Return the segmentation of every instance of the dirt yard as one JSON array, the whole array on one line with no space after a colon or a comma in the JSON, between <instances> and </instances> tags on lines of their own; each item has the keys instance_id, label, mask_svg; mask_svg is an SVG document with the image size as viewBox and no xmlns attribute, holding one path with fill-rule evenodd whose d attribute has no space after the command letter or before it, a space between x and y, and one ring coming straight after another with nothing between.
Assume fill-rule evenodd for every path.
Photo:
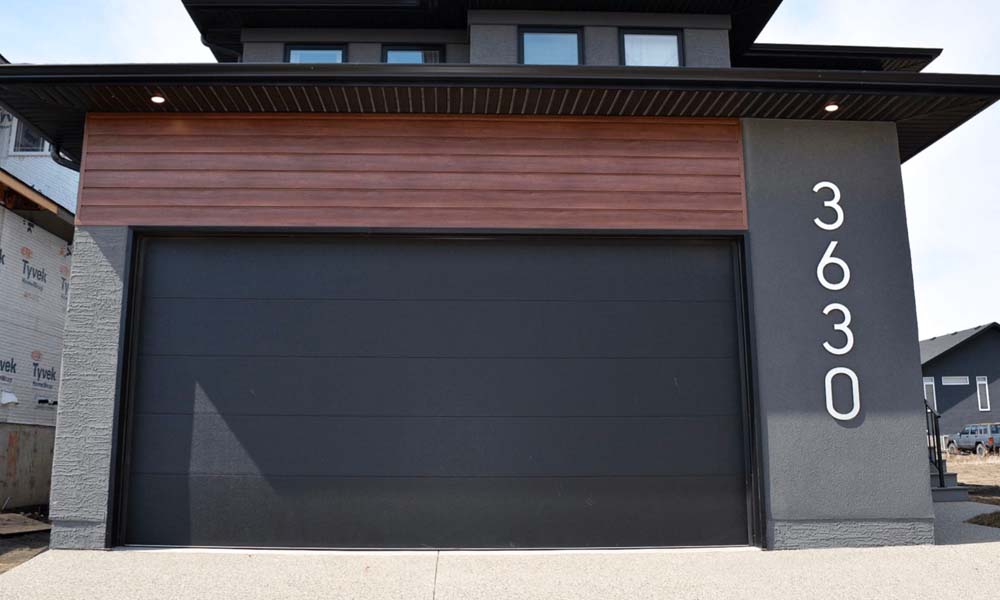
<instances>
[{"instance_id":1,"label":"dirt yard","mask_svg":"<svg viewBox=\"0 0 1000 600\"><path fill-rule=\"evenodd\" d=\"M979 486L1000 487L1000 455L993 455L982 458L974 455L950 455L946 457L948 471L956 473L961 484L969 486Z\"/></svg>"},{"instance_id":2,"label":"dirt yard","mask_svg":"<svg viewBox=\"0 0 1000 600\"><path fill-rule=\"evenodd\" d=\"M0 538L0 575L40 554L48 548L49 536L48 532L30 534Z\"/></svg>"}]
</instances>

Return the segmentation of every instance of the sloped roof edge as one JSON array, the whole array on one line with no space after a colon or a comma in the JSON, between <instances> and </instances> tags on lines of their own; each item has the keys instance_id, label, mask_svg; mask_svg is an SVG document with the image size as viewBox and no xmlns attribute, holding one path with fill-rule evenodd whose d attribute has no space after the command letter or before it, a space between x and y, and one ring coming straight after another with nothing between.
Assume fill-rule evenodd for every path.
<instances>
[{"instance_id":1,"label":"sloped roof edge","mask_svg":"<svg viewBox=\"0 0 1000 600\"><path fill-rule=\"evenodd\" d=\"M920 341L921 364L925 365L936 359L969 342L987 331L1000 331L1000 323L994 322Z\"/></svg>"}]
</instances>

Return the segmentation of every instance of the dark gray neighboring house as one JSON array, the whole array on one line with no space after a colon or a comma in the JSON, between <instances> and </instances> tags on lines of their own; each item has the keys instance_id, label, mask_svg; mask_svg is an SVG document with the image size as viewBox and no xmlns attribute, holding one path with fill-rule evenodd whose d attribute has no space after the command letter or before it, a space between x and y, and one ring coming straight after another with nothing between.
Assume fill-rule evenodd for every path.
<instances>
[{"instance_id":1,"label":"dark gray neighboring house","mask_svg":"<svg viewBox=\"0 0 1000 600\"><path fill-rule=\"evenodd\" d=\"M1000 421L1000 408L993 406L1000 398L1000 323L991 323L973 328L921 341L920 346L925 396L929 403L941 416L941 434L952 435L968 424Z\"/></svg>"}]
</instances>

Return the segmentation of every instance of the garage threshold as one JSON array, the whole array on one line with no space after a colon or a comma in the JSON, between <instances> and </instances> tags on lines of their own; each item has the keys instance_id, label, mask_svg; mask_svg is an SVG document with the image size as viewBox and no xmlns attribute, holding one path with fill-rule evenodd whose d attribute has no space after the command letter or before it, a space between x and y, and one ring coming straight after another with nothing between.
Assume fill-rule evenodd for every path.
<instances>
[{"instance_id":1,"label":"garage threshold","mask_svg":"<svg viewBox=\"0 0 1000 600\"><path fill-rule=\"evenodd\" d=\"M644 555L657 554L683 554L729 552L763 552L762 548L754 546L713 546L691 547L649 548L597 548L575 549L335 549L313 548L230 548L208 547L132 546L119 546L109 550L113 552L157 553L172 554L223 554L254 555L362 555L404 556L425 555L435 553L454 555L478 555L527 556L535 555L558 556L609 554L617 556L628 554Z\"/></svg>"}]
</instances>

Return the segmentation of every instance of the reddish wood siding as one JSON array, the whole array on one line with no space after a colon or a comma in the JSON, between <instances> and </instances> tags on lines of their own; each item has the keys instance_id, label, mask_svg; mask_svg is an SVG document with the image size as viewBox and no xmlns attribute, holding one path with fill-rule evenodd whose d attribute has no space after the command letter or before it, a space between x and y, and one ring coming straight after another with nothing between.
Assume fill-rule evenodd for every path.
<instances>
[{"instance_id":1,"label":"reddish wood siding","mask_svg":"<svg viewBox=\"0 0 1000 600\"><path fill-rule=\"evenodd\" d=\"M632 118L447 117L382 115L376 116L89 115L78 224L107 225L526 228L743 230L747 227L739 121Z\"/></svg>"}]
</instances>

